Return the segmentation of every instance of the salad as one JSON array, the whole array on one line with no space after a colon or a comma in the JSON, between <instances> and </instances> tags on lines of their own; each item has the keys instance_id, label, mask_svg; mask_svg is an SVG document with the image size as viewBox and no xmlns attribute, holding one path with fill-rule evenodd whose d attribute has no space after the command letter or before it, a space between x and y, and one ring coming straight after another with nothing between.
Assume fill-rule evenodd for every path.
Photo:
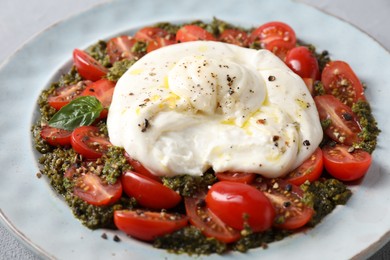
<instances>
[{"instance_id":1,"label":"salad","mask_svg":"<svg viewBox=\"0 0 390 260\"><path fill-rule=\"evenodd\" d=\"M352 194L347 184L364 177L370 166L379 130L364 93L365 87L345 61L331 60L327 51L317 52L314 46L300 41L291 27L281 22L270 22L253 29L244 29L214 18L210 23L199 21L179 25L168 23L162 23L140 29L133 36L123 35L99 42L85 50L75 49L73 53L73 65L69 72L63 75L47 89L42 92L38 101L40 117L32 129L36 148L42 155L40 159L41 173L49 179L52 186L64 199L78 219L90 229L108 228L117 229L133 238L152 243L154 247L167 249L171 251L201 254L222 253L232 250L244 251L256 247L264 247L271 242L316 225L338 205L344 205ZM200 174L162 174L143 164L148 158L136 158L133 149L112 144L114 128L106 123L112 118L119 86L127 74L139 74L136 70L145 57L160 54L174 46L181 46L196 41L200 41L209 46L219 46L220 42L234 45L237 50L244 48L253 53L261 49L267 50L264 55L270 55L275 64L297 74L297 82L303 86L310 102L304 103L300 98L298 104L303 110L315 108L315 114L322 130L319 145L308 139L303 140L297 151L312 149L300 164L275 178L258 172L230 170L217 171L218 167L208 167ZM143 118L138 125L140 133L148 133L157 123L149 118ZM288 142L280 142L284 136L273 135L271 139L273 145L279 149ZM256 118L255 123L261 127L270 123L269 118ZM266 84L273 84L281 78L267 74ZM159 99L154 96L144 99L145 103L139 105L140 109L149 106L151 99ZM237 94L238 89L226 88L229 95ZM227 77L228 87L233 87L233 77ZM170 101L168 107L178 107ZM232 124L229 117L225 125ZM127 96L137 96L131 91Z\"/></svg>"}]
</instances>

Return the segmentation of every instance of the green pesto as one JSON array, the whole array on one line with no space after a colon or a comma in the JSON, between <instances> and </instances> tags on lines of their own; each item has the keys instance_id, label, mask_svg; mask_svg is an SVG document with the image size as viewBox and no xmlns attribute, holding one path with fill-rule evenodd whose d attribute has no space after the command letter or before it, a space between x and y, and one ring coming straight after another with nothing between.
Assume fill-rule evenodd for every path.
<instances>
[{"instance_id":1,"label":"green pesto","mask_svg":"<svg viewBox=\"0 0 390 260\"><path fill-rule=\"evenodd\" d=\"M139 54L140 56L146 53L147 49L147 43L143 41L137 41L132 47L131 51L135 54Z\"/></svg>"},{"instance_id":2,"label":"green pesto","mask_svg":"<svg viewBox=\"0 0 390 260\"><path fill-rule=\"evenodd\" d=\"M137 61L135 60L125 60L127 59L120 61L114 63L114 64L110 69L109 67L109 72L107 73L106 78L112 81L118 81L121 76Z\"/></svg>"},{"instance_id":3,"label":"green pesto","mask_svg":"<svg viewBox=\"0 0 390 260\"><path fill-rule=\"evenodd\" d=\"M32 137L34 142L34 146L36 150L42 154L48 153L48 152L52 151L53 148L43 139L41 138L40 134L42 129L40 125L41 124L33 124L31 128Z\"/></svg>"},{"instance_id":4,"label":"green pesto","mask_svg":"<svg viewBox=\"0 0 390 260\"><path fill-rule=\"evenodd\" d=\"M377 123L372 113L371 107L368 102L362 100L358 100L352 107L352 111L357 115L362 130L358 136L363 140L359 143L354 145L355 148L359 148L363 149L371 154L375 150L377 143L377 138L380 132L380 130L377 125Z\"/></svg>"},{"instance_id":5,"label":"green pesto","mask_svg":"<svg viewBox=\"0 0 390 260\"><path fill-rule=\"evenodd\" d=\"M204 236L200 230L192 226L188 226L173 233L157 238L154 242L154 247L165 249L175 253L186 253L191 255L194 254L199 255L203 254L207 255L212 253L216 253L220 254L224 253L227 249L227 245L213 238L208 238Z\"/></svg>"},{"instance_id":6,"label":"green pesto","mask_svg":"<svg viewBox=\"0 0 390 260\"><path fill-rule=\"evenodd\" d=\"M211 172L207 172L200 176L180 175L172 177L162 177L163 184L179 193L182 196L189 197L198 191L203 189L207 189L207 187L211 185L217 181L215 175Z\"/></svg>"},{"instance_id":7,"label":"green pesto","mask_svg":"<svg viewBox=\"0 0 390 260\"><path fill-rule=\"evenodd\" d=\"M238 29L246 31L248 31L240 27L235 26L222 20L218 19L214 17L211 23L206 23L202 21L198 20L199 21L194 21L188 24L190 24L200 26L200 27L205 29L209 32L218 37L224 30L229 29Z\"/></svg>"},{"instance_id":8,"label":"green pesto","mask_svg":"<svg viewBox=\"0 0 390 260\"><path fill-rule=\"evenodd\" d=\"M326 94L326 92L322 82L320 81L315 81L313 89L314 89L314 94L315 96L324 95Z\"/></svg>"},{"instance_id":9,"label":"green pesto","mask_svg":"<svg viewBox=\"0 0 390 260\"><path fill-rule=\"evenodd\" d=\"M328 118L326 119L321 121L321 125L323 129L324 130L325 130L330 126L332 122L330 118Z\"/></svg>"},{"instance_id":10,"label":"green pesto","mask_svg":"<svg viewBox=\"0 0 390 260\"><path fill-rule=\"evenodd\" d=\"M112 146L104 156L103 154L102 160L104 161L104 165L102 173L102 177L110 184L114 184L121 175L123 171L124 172L131 169L131 167L128 163L127 160L124 155L124 149L119 147Z\"/></svg>"},{"instance_id":11,"label":"green pesto","mask_svg":"<svg viewBox=\"0 0 390 260\"><path fill-rule=\"evenodd\" d=\"M90 46L86 49L86 52L89 54L101 64L106 67L110 67L111 65L109 57L106 50L107 44L105 41L99 40L97 43Z\"/></svg>"},{"instance_id":12,"label":"green pesto","mask_svg":"<svg viewBox=\"0 0 390 260\"><path fill-rule=\"evenodd\" d=\"M154 25L154 26L162 29L168 32L169 33L176 34L176 33L180 27L179 25L174 24L167 22L160 22L162 23L158 23Z\"/></svg>"},{"instance_id":13,"label":"green pesto","mask_svg":"<svg viewBox=\"0 0 390 260\"><path fill-rule=\"evenodd\" d=\"M309 223L309 226L315 226L338 205L345 205L349 198L351 197L352 193L343 182L334 179L325 179L320 181L316 181L310 184L308 183L301 185L301 188L304 192L303 202L307 205L311 206L315 211L314 215Z\"/></svg>"}]
</instances>

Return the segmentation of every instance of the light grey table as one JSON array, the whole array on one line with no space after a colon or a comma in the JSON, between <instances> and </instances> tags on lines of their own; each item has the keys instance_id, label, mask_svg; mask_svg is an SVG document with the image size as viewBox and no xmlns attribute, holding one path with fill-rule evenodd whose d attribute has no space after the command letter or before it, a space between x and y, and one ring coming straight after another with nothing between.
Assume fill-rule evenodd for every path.
<instances>
[{"instance_id":1,"label":"light grey table","mask_svg":"<svg viewBox=\"0 0 390 260\"><path fill-rule=\"evenodd\" d=\"M0 64L4 62L11 55L26 42L47 27L71 16L79 13L96 5L108 2L107 0L36 0L32 1L20 0L0 0ZM374 0L370 1L362 0L297 0L316 7L326 12L350 23L354 25L374 38L386 49L390 50L390 0ZM25 259L41 259L36 255L28 248L23 244L0 223L0 260ZM371 258L371 260L384 259L390 259L390 242Z\"/></svg>"}]
</instances>

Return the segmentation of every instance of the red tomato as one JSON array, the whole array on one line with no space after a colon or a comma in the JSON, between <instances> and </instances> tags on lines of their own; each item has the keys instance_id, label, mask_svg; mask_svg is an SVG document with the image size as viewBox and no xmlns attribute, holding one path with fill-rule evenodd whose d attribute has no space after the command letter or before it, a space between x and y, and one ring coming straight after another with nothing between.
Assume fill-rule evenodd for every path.
<instances>
[{"instance_id":1,"label":"red tomato","mask_svg":"<svg viewBox=\"0 0 390 260\"><path fill-rule=\"evenodd\" d=\"M246 223L251 227L254 232L265 231L271 227L274 219L275 213L271 203L263 193L250 185L236 182L220 181L211 186L207 194L206 199L207 207L221 219L225 223L229 226L236 229L241 230L243 229Z\"/></svg>"},{"instance_id":2,"label":"red tomato","mask_svg":"<svg viewBox=\"0 0 390 260\"><path fill-rule=\"evenodd\" d=\"M248 36L246 32L242 30L236 29L225 29L221 34L218 39L219 41L237 45L243 47L249 46L248 45Z\"/></svg>"},{"instance_id":3,"label":"red tomato","mask_svg":"<svg viewBox=\"0 0 390 260\"><path fill-rule=\"evenodd\" d=\"M67 130L61 129L56 128L48 126L44 126L42 129L40 134L43 139L51 145L58 146L58 145L63 146L67 146L71 144L71 138L72 132Z\"/></svg>"},{"instance_id":4,"label":"red tomato","mask_svg":"<svg viewBox=\"0 0 390 260\"><path fill-rule=\"evenodd\" d=\"M324 86L326 93L331 94L335 96L345 104L351 107L353 103L357 102L359 100L365 100L364 91L363 87L360 81L350 66L346 63L342 61L331 61L324 68L321 76L321 80Z\"/></svg>"},{"instance_id":5,"label":"red tomato","mask_svg":"<svg viewBox=\"0 0 390 260\"><path fill-rule=\"evenodd\" d=\"M149 42L147 48L147 53L148 53L155 50L166 46L171 45L176 43L176 41L172 39L160 38L158 38L154 40Z\"/></svg>"},{"instance_id":6,"label":"red tomato","mask_svg":"<svg viewBox=\"0 0 390 260\"><path fill-rule=\"evenodd\" d=\"M277 56L283 61L284 61L287 54L289 50L293 48L296 45L289 42L287 42L281 39L277 39L268 43L265 47L266 49L270 51Z\"/></svg>"},{"instance_id":7,"label":"red tomato","mask_svg":"<svg viewBox=\"0 0 390 260\"><path fill-rule=\"evenodd\" d=\"M125 156L127 160L128 163L132 166L134 171L159 182L161 182L161 178L160 177L153 174L148 170L138 161L132 158L125 152Z\"/></svg>"},{"instance_id":8,"label":"red tomato","mask_svg":"<svg viewBox=\"0 0 390 260\"><path fill-rule=\"evenodd\" d=\"M99 128L92 126L82 126L75 129L72 134L71 139L71 144L73 149L79 154L88 159L96 159L101 157L107 151L111 144L108 140L108 137L104 136L99 133Z\"/></svg>"},{"instance_id":9,"label":"red tomato","mask_svg":"<svg viewBox=\"0 0 390 260\"><path fill-rule=\"evenodd\" d=\"M122 195L122 186L120 181L118 181L114 184L108 184L104 182L96 175L91 173L87 173L77 178L75 182L74 190L74 194L78 197L90 204L97 206L109 205L114 203L120 199Z\"/></svg>"},{"instance_id":10,"label":"red tomato","mask_svg":"<svg viewBox=\"0 0 390 260\"><path fill-rule=\"evenodd\" d=\"M302 203L303 192L299 187L292 184L286 181L278 179L264 179L264 181L260 183L255 183L254 186L265 194L271 202L275 210L276 214L274 224L274 226L283 229L291 230L296 229L302 227L309 222L314 212L313 209L306 206Z\"/></svg>"},{"instance_id":11,"label":"red tomato","mask_svg":"<svg viewBox=\"0 0 390 260\"><path fill-rule=\"evenodd\" d=\"M372 158L370 154L363 150L359 149L353 149L349 152L350 147L342 145L337 145L333 147L329 146L325 146L323 149L324 159L324 166L327 171L334 177L340 180L345 181L351 181L356 180L364 176L367 172L372 162Z\"/></svg>"},{"instance_id":12,"label":"red tomato","mask_svg":"<svg viewBox=\"0 0 390 260\"><path fill-rule=\"evenodd\" d=\"M140 240L147 241L152 241L159 237L164 235L169 234L182 228L188 225L188 219L186 216L175 214L153 212L137 210L118 210L114 212L114 222L117 228L125 233L130 236Z\"/></svg>"},{"instance_id":13,"label":"red tomato","mask_svg":"<svg viewBox=\"0 0 390 260\"><path fill-rule=\"evenodd\" d=\"M323 169L323 156L321 148L317 148L315 152L305 161L297 168L290 172L284 179L291 183L298 186L302 184L306 181L312 182L318 179L322 173Z\"/></svg>"},{"instance_id":14,"label":"red tomato","mask_svg":"<svg viewBox=\"0 0 390 260\"><path fill-rule=\"evenodd\" d=\"M108 71L108 69L106 68L97 61L87 53L81 50L77 49L76 48L73 52L73 61L76 68L78 72L84 79L94 81L98 80L105 76Z\"/></svg>"},{"instance_id":15,"label":"red tomato","mask_svg":"<svg viewBox=\"0 0 390 260\"><path fill-rule=\"evenodd\" d=\"M299 46L291 49L288 52L285 59L285 63L297 74L302 78L310 78L314 80L319 80L320 78L319 66L317 60L313 54L307 47L303 46Z\"/></svg>"},{"instance_id":16,"label":"red tomato","mask_svg":"<svg viewBox=\"0 0 390 260\"><path fill-rule=\"evenodd\" d=\"M126 59L129 60L136 58L139 58L140 55L133 52L133 47L137 40L129 36L120 36L110 39L107 43L107 48L106 46L107 51L111 64L113 64L118 61Z\"/></svg>"},{"instance_id":17,"label":"red tomato","mask_svg":"<svg viewBox=\"0 0 390 260\"><path fill-rule=\"evenodd\" d=\"M159 38L163 38L167 40L174 40L175 36L174 35L169 33L165 30L161 28L155 27L145 27L138 31L134 36L135 39L139 41L151 42Z\"/></svg>"},{"instance_id":18,"label":"red tomato","mask_svg":"<svg viewBox=\"0 0 390 260\"><path fill-rule=\"evenodd\" d=\"M216 172L215 174L219 181L230 181L244 183L249 184L247 183L252 183L255 179L257 175L253 173L239 172Z\"/></svg>"},{"instance_id":19,"label":"red tomato","mask_svg":"<svg viewBox=\"0 0 390 260\"><path fill-rule=\"evenodd\" d=\"M93 96L97 98L105 109L101 112L100 117L101 118L106 118L108 113L107 107L108 108L109 107L111 103L114 90L116 83L112 81L105 79L101 79L95 82L94 82L86 87L86 88L81 94L81 96Z\"/></svg>"},{"instance_id":20,"label":"red tomato","mask_svg":"<svg viewBox=\"0 0 390 260\"><path fill-rule=\"evenodd\" d=\"M314 90L314 80L311 78L302 78L311 95L313 96Z\"/></svg>"},{"instance_id":21,"label":"red tomato","mask_svg":"<svg viewBox=\"0 0 390 260\"><path fill-rule=\"evenodd\" d=\"M171 189L156 181L141 174L132 171L128 171L123 174L121 178L125 193L129 196L135 198L139 204L146 208L157 209L167 209L172 208L178 204L181 200L181 196L177 193Z\"/></svg>"},{"instance_id":22,"label":"red tomato","mask_svg":"<svg viewBox=\"0 0 390 260\"><path fill-rule=\"evenodd\" d=\"M252 32L249 38L249 43L251 44L255 43L259 43L262 48L265 48L270 50L267 46L272 42L276 40L281 40L289 44L287 45L293 47L296 45L296 36L294 30L288 25L282 22L271 22L264 24L253 31Z\"/></svg>"},{"instance_id":23,"label":"red tomato","mask_svg":"<svg viewBox=\"0 0 390 260\"><path fill-rule=\"evenodd\" d=\"M330 120L330 125L324 130L327 136L328 136L335 141L342 144L351 145L355 142L359 142L358 134L361 130L360 126L357 119L356 115L352 112L351 108L344 104L339 100L335 97L331 95L324 95L320 96L316 96L314 100L319 113L320 119L322 121L326 120Z\"/></svg>"},{"instance_id":24,"label":"red tomato","mask_svg":"<svg viewBox=\"0 0 390 260\"><path fill-rule=\"evenodd\" d=\"M69 103L71 101L78 97L79 97L82 92L86 87L87 86L93 82L90 81L81 81L76 84L57 88L53 94L48 97L48 101L49 105L58 110Z\"/></svg>"},{"instance_id":25,"label":"red tomato","mask_svg":"<svg viewBox=\"0 0 390 260\"><path fill-rule=\"evenodd\" d=\"M185 25L178 30L176 34L176 41L179 42L185 42L203 40L211 41L215 41L216 39L213 34L204 29L199 26L195 25Z\"/></svg>"},{"instance_id":26,"label":"red tomato","mask_svg":"<svg viewBox=\"0 0 390 260\"><path fill-rule=\"evenodd\" d=\"M206 194L205 192L200 192L192 197L184 197L185 203L186 213L189 218L191 223L199 229L200 229L205 236L214 238L225 243L230 243L236 241L240 238L240 232L228 226L207 207L204 199Z\"/></svg>"}]
</instances>

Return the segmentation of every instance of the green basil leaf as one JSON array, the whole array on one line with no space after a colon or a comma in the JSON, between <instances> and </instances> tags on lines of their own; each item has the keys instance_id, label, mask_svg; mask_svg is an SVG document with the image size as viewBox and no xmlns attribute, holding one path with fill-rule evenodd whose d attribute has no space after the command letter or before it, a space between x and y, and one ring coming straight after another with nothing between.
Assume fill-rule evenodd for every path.
<instances>
[{"instance_id":1,"label":"green basil leaf","mask_svg":"<svg viewBox=\"0 0 390 260\"><path fill-rule=\"evenodd\" d=\"M65 106L60 109L49 121L49 126L62 129L69 130L73 130L78 127L92 124L99 116L103 109L104 109L100 101L96 97L92 96L83 96L75 99Z\"/></svg>"}]
</instances>

